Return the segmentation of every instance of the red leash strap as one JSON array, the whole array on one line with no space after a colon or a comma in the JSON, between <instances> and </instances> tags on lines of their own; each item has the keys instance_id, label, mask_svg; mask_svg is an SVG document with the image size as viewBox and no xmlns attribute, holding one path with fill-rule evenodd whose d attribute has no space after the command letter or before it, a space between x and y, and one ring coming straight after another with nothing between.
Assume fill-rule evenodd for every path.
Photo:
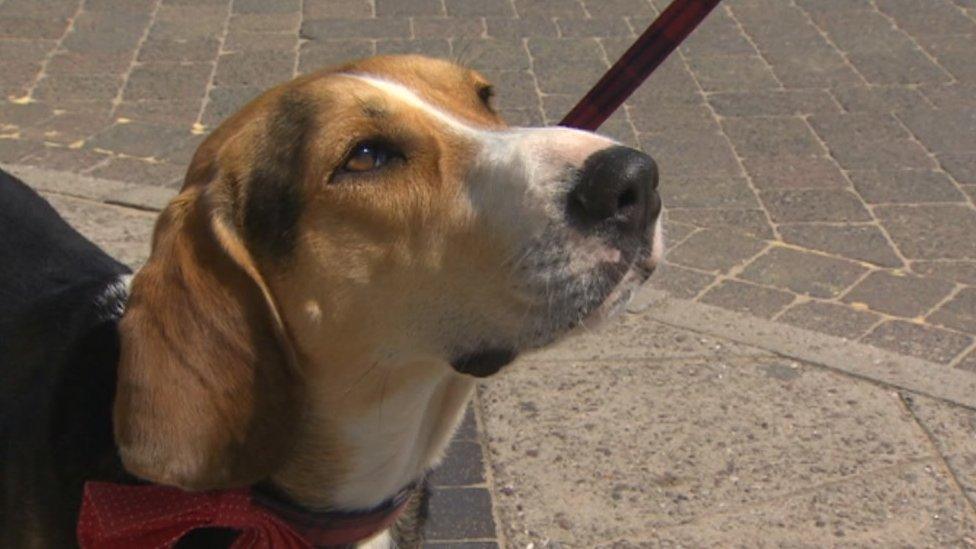
<instances>
[{"instance_id":1,"label":"red leash strap","mask_svg":"<svg viewBox=\"0 0 976 549\"><path fill-rule=\"evenodd\" d=\"M595 131L646 79L701 22L721 0L674 0L669 6L562 120L560 126Z\"/></svg>"}]
</instances>

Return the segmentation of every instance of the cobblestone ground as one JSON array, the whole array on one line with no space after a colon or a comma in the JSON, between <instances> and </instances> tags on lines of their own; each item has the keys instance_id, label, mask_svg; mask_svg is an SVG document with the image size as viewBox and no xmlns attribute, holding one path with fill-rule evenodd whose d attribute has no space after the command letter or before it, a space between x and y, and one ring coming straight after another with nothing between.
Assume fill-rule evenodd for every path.
<instances>
[{"instance_id":1,"label":"cobblestone ground","mask_svg":"<svg viewBox=\"0 0 976 549\"><path fill-rule=\"evenodd\" d=\"M976 16L974 0L726 0L699 30L602 130L655 155L662 168L670 247L667 264L654 283L675 295L863 342L944 365L976 371ZM176 187L191 154L205 133L257 92L295 75L342 60L379 53L416 52L458 59L482 71L498 85L500 108L512 124L553 124L631 42L668 0L0 0L0 162L66 170L111 179Z\"/></svg>"}]
</instances>

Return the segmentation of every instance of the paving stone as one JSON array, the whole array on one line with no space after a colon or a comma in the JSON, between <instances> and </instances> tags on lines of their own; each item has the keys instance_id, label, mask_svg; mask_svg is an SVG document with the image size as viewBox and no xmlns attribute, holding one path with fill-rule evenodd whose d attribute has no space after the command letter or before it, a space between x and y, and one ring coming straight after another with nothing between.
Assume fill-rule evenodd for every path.
<instances>
[{"instance_id":1,"label":"paving stone","mask_svg":"<svg viewBox=\"0 0 976 549\"><path fill-rule=\"evenodd\" d=\"M453 16L474 16L515 17L512 4L506 0L444 0L446 8L447 14Z\"/></svg>"},{"instance_id":2,"label":"paving stone","mask_svg":"<svg viewBox=\"0 0 976 549\"><path fill-rule=\"evenodd\" d=\"M353 18L358 19L373 18L373 6L371 0L304 0L303 5L305 18L312 19L334 18L343 19L348 19Z\"/></svg>"},{"instance_id":3,"label":"paving stone","mask_svg":"<svg viewBox=\"0 0 976 549\"><path fill-rule=\"evenodd\" d=\"M967 371L976 373L976 350L974 350L961 359L956 365L957 368ZM967 485L967 490L971 492L975 491L968 482Z\"/></svg>"},{"instance_id":4,"label":"paving stone","mask_svg":"<svg viewBox=\"0 0 976 549\"><path fill-rule=\"evenodd\" d=\"M245 54L238 53L222 55L219 60L213 82L213 86L224 87L257 87L266 89L274 85L290 79L292 75L295 54L291 52L267 51L256 51Z\"/></svg>"},{"instance_id":5,"label":"paving stone","mask_svg":"<svg viewBox=\"0 0 976 549\"><path fill-rule=\"evenodd\" d=\"M540 89L544 93L579 95L600 78L606 69L599 43L590 38L562 39L529 38L528 45ZM573 71L557 70L563 64L564 55L573 58L578 64Z\"/></svg>"},{"instance_id":6,"label":"paving stone","mask_svg":"<svg viewBox=\"0 0 976 549\"><path fill-rule=\"evenodd\" d=\"M627 111L637 131L647 133L696 132L718 133L721 128L706 105L694 103L683 103L676 105L663 103L655 105L651 104L643 105L628 106Z\"/></svg>"},{"instance_id":7,"label":"paving stone","mask_svg":"<svg viewBox=\"0 0 976 549\"><path fill-rule=\"evenodd\" d=\"M667 257L669 262L703 271L707 271L724 273L758 254L765 248L765 244L758 240L731 232L711 229L705 229L692 235L679 245L673 248L668 252Z\"/></svg>"},{"instance_id":8,"label":"paving stone","mask_svg":"<svg viewBox=\"0 0 976 549\"><path fill-rule=\"evenodd\" d=\"M866 269L852 262L802 251L778 247L774 247L748 265L739 276L742 279L764 285L776 287L819 298L835 298L859 279Z\"/></svg>"},{"instance_id":9,"label":"paving stone","mask_svg":"<svg viewBox=\"0 0 976 549\"><path fill-rule=\"evenodd\" d=\"M292 33L299 28L302 17L302 13L276 13L274 14L235 14L229 19L228 30L230 33L239 32L250 32L267 33L271 32Z\"/></svg>"},{"instance_id":10,"label":"paving stone","mask_svg":"<svg viewBox=\"0 0 976 549\"><path fill-rule=\"evenodd\" d=\"M484 462L480 443L476 441L454 439L449 447L443 460L428 478L433 485L438 487L451 486L466 486L485 483Z\"/></svg>"},{"instance_id":11,"label":"paving stone","mask_svg":"<svg viewBox=\"0 0 976 549\"><path fill-rule=\"evenodd\" d=\"M774 234L764 211L757 209L698 208L681 209L677 208L669 208L669 218L677 222L681 222L700 227L730 229L750 237L769 240L774 239Z\"/></svg>"},{"instance_id":12,"label":"paving stone","mask_svg":"<svg viewBox=\"0 0 976 549\"><path fill-rule=\"evenodd\" d=\"M896 86L849 86L835 88L830 91L844 109L851 112L865 112L888 113L895 111L914 109L927 104L923 95L915 88Z\"/></svg>"},{"instance_id":13,"label":"paving stone","mask_svg":"<svg viewBox=\"0 0 976 549\"><path fill-rule=\"evenodd\" d=\"M944 170L950 174L957 182L969 185L976 184L976 153L967 154L965 153L960 154L952 153L938 156L938 160Z\"/></svg>"},{"instance_id":14,"label":"paving stone","mask_svg":"<svg viewBox=\"0 0 976 549\"><path fill-rule=\"evenodd\" d=\"M882 52L894 49L908 49L913 48L912 40L907 36L893 27L885 16L874 10L840 11L823 10L810 13L815 24L827 33L833 42L843 51L850 53L871 53Z\"/></svg>"},{"instance_id":15,"label":"paving stone","mask_svg":"<svg viewBox=\"0 0 976 549\"><path fill-rule=\"evenodd\" d=\"M976 22L963 17L958 10L946 2L941 1L919 2L911 0L879 0L875 3L881 11L894 19L900 28L915 36L933 34L971 34L976 33Z\"/></svg>"},{"instance_id":16,"label":"paving stone","mask_svg":"<svg viewBox=\"0 0 976 549\"><path fill-rule=\"evenodd\" d=\"M376 55L383 55L416 54L445 58L450 56L451 49L451 45L449 41L445 39L394 39L388 40L385 39L376 41Z\"/></svg>"},{"instance_id":17,"label":"paving stone","mask_svg":"<svg viewBox=\"0 0 976 549\"><path fill-rule=\"evenodd\" d=\"M35 142L30 142L25 140L8 138L0 138L0 162L9 163L16 163L36 149L40 145Z\"/></svg>"},{"instance_id":18,"label":"paving stone","mask_svg":"<svg viewBox=\"0 0 976 549\"><path fill-rule=\"evenodd\" d=\"M222 53L246 53L265 51L271 51L291 55L297 48L298 40L294 35L283 33L266 33L244 32L230 32L225 38Z\"/></svg>"},{"instance_id":19,"label":"paving stone","mask_svg":"<svg viewBox=\"0 0 976 549\"><path fill-rule=\"evenodd\" d=\"M687 39L680 45L680 51L685 55L691 58L712 55L753 55L757 53L755 49L741 30L739 26L725 11L719 9L713 11ZM637 28L642 31L643 26Z\"/></svg>"},{"instance_id":20,"label":"paving stone","mask_svg":"<svg viewBox=\"0 0 976 549\"><path fill-rule=\"evenodd\" d=\"M923 85L918 88L932 104L941 109L955 109L976 108L976 85L968 83L953 83L951 84Z\"/></svg>"},{"instance_id":21,"label":"paving stone","mask_svg":"<svg viewBox=\"0 0 976 549\"><path fill-rule=\"evenodd\" d=\"M300 52L299 73L305 73L346 62L350 60L367 57L375 54L373 42L366 40L349 40L345 41L334 41L325 43L309 42L302 44Z\"/></svg>"},{"instance_id":22,"label":"paving stone","mask_svg":"<svg viewBox=\"0 0 976 549\"><path fill-rule=\"evenodd\" d=\"M158 38L145 41L139 51L138 60L143 63L154 62L210 62L216 59L219 43L216 37L196 37L194 38Z\"/></svg>"},{"instance_id":23,"label":"paving stone","mask_svg":"<svg viewBox=\"0 0 976 549\"><path fill-rule=\"evenodd\" d=\"M864 207L857 195L845 189L786 189L784 190L769 190L760 192L760 198L774 222L780 223L799 222L864 222L872 219L869 213Z\"/></svg>"},{"instance_id":24,"label":"paving stone","mask_svg":"<svg viewBox=\"0 0 976 549\"><path fill-rule=\"evenodd\" d=\"M436 488L431 491L429 515L425 528L426 537L430 540L444 540L490 538L495 537L495 528L492 517L490 492L483 488Z\"/></svg>"},{"instance_id":25,"label":"paving stone","mask_svg":"<svg viewBox=\"0 0 976 549\"><path fill-rule=\"evenodd\" d=\"M911 270L919 275L936 277L955 281L963 284L976 285L976 261L953 261L911 261Z\"/></svg>"},{"instance_id":26,"label":"paving stone","mask_svg":"<svg viewBox=\"0 0 976 549\"><path fill-rule=\"evenodd\" d=\"M210 127L215 127L225 119L236 112L248 102L258 96L264 89L257 87L247 86L243 87L216 87L210 90L209 98L204 112L203 123Z\"/></svg>"},{"instance_id":27,"label":"paving stone","mask_svg":"<svg viewBox=\"0 0 976 549\"><path fill-rule=\"evenodd\" d=\"M735 177L708 177L692 178L673 176L662 169L663 183L659 190L661 194L663 203L669 208L731 208L738 209L758 207L758 202L745 180ZM655 155L663 166L668 166L665 162L666 157Z\"/></svg>"},{"instance_id":28,"label":"paving stone","mask_svg":"<svg viewBox=\"0 0 976 549\"><path fill-rule=\"evenodd\" d=\"M303 20L299 37L311 40L321 41L336 40L359 39L410 38L409 21L402 19L385 19L329 19Z\"/></svg>"},{"instance_id":29,"label":"paving stone","mask_svg":"<svg viewBox=\"0 0 976 549\"><path fill-rule=\"evenodd\" d=\"M716 55L710 56L695 57L688 60L689 67L697 78L703 90L710 92L740 90L765 89L777 87L778 83L775 77L764 61L757 55Z\"/></svg>"},{"instance_id":30,"label":"paving stone","mask_svg":"<svg viewBox=\"0 0 976 549\"><path fill-rule=\"evenodd\" d=\"M62 103L66 101L111 102L115 97L123 80L117 75L58 75L45 77L40 80L34 93L34 97L44 101Z\"/></svg>"},{"instance_id":31,"label":"paving stone","mask_svg":"<svg viewBox=\"0 0 976 549\"><path fill-rule=\"evenodd\" d=\"M916 318L924 315L953 291L954 284L945 280L913 276L882 271L877 271L870 274L850 290L842 299L845 303L866 305L874 311L907 318Z\"/></svg>"},{"instance_id":32,"label":"paving stone","mask_svg":"<svg viewBox=\"0 0 976 549\"><path fill-rule=\"evenodd\" d=\"M862 338L862 342L877 346L901 354L907 355L942 364L947 364L969 347L972 342L972 337L930 326L898 320L891 320L883 323Z\"/></svg>"},{"instance_id":33,"label":"paving stone","mask_svg":"<svg viewBox=\"0 0 976 549\"><path fill-rule=\"evenodd\" d=\"M374 0L376 16L383 17L433 16L444 15L444 7L441 0Z\"/></svg>"},{"instance_id":34,"label":"paving stone","mask_svg":"<svg viewBox=\"0 0 976 549\"><path fill-rule=\"evenodd\" d=\"M603 15L604 16L619 16L621 17L632 16L636 14L653 13L656 11L643 0L583 0L583 5L591 16Z\"/></svg>"},{"instance_id":35,"label":"paving stone","mask_svg":"<svg viewBox=\"0 0 976 549\"><path fill-rule=\"evenodd\" d=\"M899 113L898 116L911 130L930 150L941 153L972 153L976 148L976 108L960 110L943 110L921 109Z\"/></svg>"},{"instance_id":36,"label":"paving stone","mask_svg":"<svg viewBox=\"0 0 976 549\"><path fill-rule=\"evenodd\" d=\"M106 155L86 149L73 149L64 147L48 146L41 145L32 149L28 154L20 159L20 163L28 165L41 166L48 169L75 172L86 171L106 160Z\"/></svg>"},{"instance_id":37,"label":"paving stone","mask_svg":"<svg viewBox=\"0 0 976 549\"><path fill-rule=\"evenodd\" d=\"M795 52L763 51L763 55L769 62L776 77L786 88L818 88L843 86L862 82L857 74L838 54L828 48L813 48L810 52L806 53Z\"/></svg>"},{"instance_id":38,"label":"paving stone","mask_svg":"<svg viewBox=\"0 0 976 549\"><path fill-rule=\"evenodd\" d=\"M534 107L538 99L531 73L524 71L512 71L506 70L502 71L476 68L484 75L493 86L495 91L494 105L497 109L506 110L521 110Z\"/></svg>"},{"instance_id":39,"label":"paving stone","mask_svg":"<svg viewBox=\"0 0 976 549\"><path fill-rule=\"evenodd\" d=\"M914 48L872 53L852 53L848 55L851 62L865 78L869 83L883 85L951 82L951 77L945 71L935 64L919 50Z\"/></svg>"},{"instance_id":40,"label":"paving stone","mask_svg":"<svg viewBox=\"0 0 976 549\"><path fill-rule=\"evenodd\" d=\"M580 2L576 0L513 0L519 16L527 16L538 15L554 17L575 17L580 18L585 17L585 13Z\"/></svg>"},{"instance_id":41,"label":"paving stone","mask_svg":"<svg viewBox=\"0 0 976 549\"><path fill-rule=\"evenodd\" d=\"M872 8L869 0L795 0L795 3L802 8L810 12L827 11L835 11L840 10L845 11L868 9Z\"/></svg>"},{"instance_id":42,"label":"paving stone","mask_svg":"<svg viewBox=\"0 0 976 549\"><path fill-rule=\"evenodd\" d=\"M483 18L475 17L451 17L447 18L441 17L436 18L430 17L415 17L413 21L414 37L419 38L482 38L486 31Z\"/></svg>"},{"instance_id":43,"label":"paving stone","mask_svg":"<svg viewBox=\"0 0 976 549\"><path fill-rule=\"evenodd\" d=\"M441 548L448 549L498 549L498 544L494 542L457 542L453 541L449 542L433 542L424 542L424 548L437 549Z\"/></svg>"},{"instance_id":44,"label":"paving stone","mask_svg":"<svg viewBox=\"0 0 976 549\"><path fill-rule=\"evenodd\" d=\"M722 121L723 128L740 155L745 157L768 156L823 156L826 152L803 119L794 117L730 118Z\"/></svg>"},{"instance_id":45,"label":"paving stone","mask_svg":"<svg viewBox=\"0 0 976 549\"><path fill-rule=\"evenodd\" d=\"M725 280L702 295L698 301L727 309L746 313L764 318L771 318L791 303L795 298L794 294L751 284L744 283L734 280Z\"/></svg>"},{"instance_id":46,"label":"paving stone","mask_svg":"<svg viewBox=\"0 0 976 549\"><path fill-rule=\"evenodd\" d=\"M233 9L234 13L284 13L297 11L301 11L301 0L277 0L274 2L268 2L265 0L234 0L233 4Z\"/></svg>"},{"instance_id":47,"label":"paving stone","mask_svg":"<svg viewBox=\"0 0 976 549\"><path fill-rule=\"evenodd\" d=\"M727 178L741 176L741 170L733 152L725 138L718 134L691 132L676 132L665 135L643 134L639 136L641 149L647 151L659 161L662 175L667 178L674 174L683 177L723 177Z\"/></svg>"},{"instance_id":48,"label":"paving stone","mask_svg":"<svg viewBox=\"0 0 976 549\"><path fill-rule=\"evenodd\" d=\"M40 38L59 39L67 28L67 19L59 17L37 17L12 15L4 13L0 17L0 38L17 38L36 39Z\"/></svg>"},{"instance_id":49,"label":"paving stone","mask_svg":"<svg viewBox=\"0 0 976 549\"><path fill-rule=\"evenodd\" d=\"M786 155L775 157L750 157L743 159L743 165L751 177L753 183L757 189L791 189L814 188L818 189L845 188L849 187L849 183L835 163L827 157L817 157Z\"/></svg>"},{"instance_id":50,"label":"paving stone","mask_svg":"<svg viewBox=\"0 0 976 549\"><path fill-rule=\"evenodd\" d=\"M90 52L82 53L63 51L52 56L47 65L45 72L49 76L72 75L79 75L83 76L95 74L113 75L121 77L130 69L132 52Z\"/></svg>"},{"instance_id":51,"label":"paving stone","mask_svg":"<svg viewBox=\"0 0 976 549\"><path fill-rule=\"evenodd\" d=\"M105 113L92 113L64 112L39 123L23 129L21 133L23 138L69 145L88 138L109 126L114 121Z\"/></svg>"},{"instance_id":52,"label":"paving stone","mask_svg":"<svg viewBox=\"0 0 976 549\"><path fill-rule=\"evenodd\" d=\"M520 40L477 39L479 40L465 40L463 44L464 56L470 65L480 70L486 69L507 70L526 70L530 68L529 57Z\"/></svg>"},{"instance_id":53,"label":"paving stone","mask_svg":"<svg viewBox=\"0 0 976 549\"><path fill-rule=\"evenodd\" d=\"M972 238L976 231L976 210L962 205L923 205L919 206L879 206L874 208L874 212L904 256L910 259L976 259L976 239Z\"/></svg>"},{"instance_id":54,"label":"paving stone","mask_svg":"<svg viewBox=\"0 0 976 549\"><path fill-rule=\"evenodd\" d=\"M632 36L630 28L623 17L603 17L601 13L597 18L582 19L572 18L554 18L561 36L566 37L609 37Z\"/></svg>"},{"instance_id":55,"label":"paving stone","mask_svg":"<svg viewBox=\"0 0 976 549\"><path fill-rule=\"evenodd\" d=\"M778 229L783 241L806 248L861 261L869 262L882 267L904 267L903 263L878 227L871 225L832 225L803 223L779 225Z\"/></svg>"},{"instance_id":56,"label":"paving stone","mask_svg":"<svg viewBox=\"0 0 976 549\"><path fill-rule=\"evenodd\" d=\"M670 104L692 103L699 104L705 103L691 71L682 63L680 58L672 56L657 68L653 78L649 80L647 84L640 87L628 98L627 104L633 106L655 105L663 103ZM604 47L614 42L610 39L600 40ZM621 50L629 47L626 43L631 42L629 39L621 42ZM616 55L607 51L610 58L616 59Z\"/></svg>"},{"instance_id":57,"label":"paving stone","mask_svg":"<svg viewBox=\"0 0 976 549\"><path fill-rule=\"evenodd\" d=\"M192 64L152 63L135 67L129 77L123 92L123 101L140 101L144 100L161 101L169 101L180 100L189 101L200 100L205 96L213 66L209 64Z\"/></svg>"},{"instance_id":58,"label":"paving stone","mask_svg":"<svg viewBox=\"0 0 976 549\"><path fill-rule=\"evenodd\" d=\"M539 127L546 125L541 112L537 107L532 109L499 109L499 114L510 126L519 127Z\"/></svg>"},{"instance_id":59,"label":"paving stone","mask_svg":"<svg viewBox=\"0 0 976 549\"><path fill-rule=\"evenodd\" d=\"M554 21L550 17L536 16L515 18L485 17L486 32L488 36L496 38L546 37L558 37L558 30Z\"/></svg>"},{"instance_id":60,"label":"paving stone","mask_svg":"<svg viewBox=\"0 0 976 549\"><path fill-rule=\"evenodd\" d=\"M650 287L663 290L679 298L686 299L694 298L714 281L716 276L684 268L667 263L662 263L648 283Z\"/></svg>"},{"instance_id":61,"label":"paving stone","mask_svg":"<svg viewBox=\"0 0 976 549\"><path fill-rule=\"evenodd\" d=\"M945 68L959 81L970 83L976 82L976 64L972 63L972 52L976 50L976 35L965 36L941 34L941 29L937 29L940 34L927 35L919 39L922 46L927 52L934 56L941 66Z\"/></svg>"},{"instance_id":62,"label":"paving stone","mask_svg":"<svg viewBox=\"0 0 976 549\"><path fill-rule=\"evenodd\" d=\"M707 95L707 100L718 115L728 117L783 116L789 116L821 113L838 112L839 108L826 90L763 90L761 91L726 92L711 93Z\"/></svg>"},{"instance_id":63,"label":"paving stone","mask_svg":"<svg viewBox=\"0 0 976 549\"><path fill-rule=\"evenodd\" d=\"M849 177L860 195L868 204L899 203L954 202L965 202L965 197L944 173L927 170L905 170L896 172L856 171L849 173Z\"/></svg>"},{"instance_id":64,"label":"paving stone","mask_svg":"<svg viewBox=\"0 0 976 549\"><path fill-rule=\"evenodd\" d=\"M928 317L929 322L971 334L976 334L976 288L964 288L935 312Z\"/></svg>"},{"instance_id":65,"label":"paving stone","mask_svg":"<svg viewBox=\"0 0 976 549\"><path fill-rule=\"evenodd\" d=\"M116 113L118 117L158 124L190 128L196 121L201 107L202 97L196 101L184 100L174 100L125 102L119 103Z\"/></svg>"},{"instance_id":66,"label":"paving stone","mask_svg":"<svg viewBox=\"0 0 976 549\"><path fill-rule=\"evenodd\" d=\"M222 33L227 18L226 6L162 6L156 15L153 25L150 29L148 38L152 40L159 39L182 39L216 37Z\"/></svg>"},{"instance_id":67,"label":"paving stone","mask_svg":"<svg viewBox=\"0 0 976 549\"><path fill-rule=\"evenodd\" d=\"M57 40L47 39L35 39L31 40L23 39L0 39L0 58L8 61L13 60L26 63L31 62L38 63L42 62L57 44Z\"/></svg>"},{"instance_id":68,"label":"paving stone","mask_svg":"<svg viewBox=\"0 0 976 549\"><path fill-rule=\"evenodd\" d=\"M0 129L5 125L11 125L15 127L34 125L55 115L52 105L36 102L21 104L5 102L0 99Z\"/></svg>"},{"instance_id":69,"label":"paving stone","mask_svg":"<svg viewBox=\"0 0 976 549\"><path fill-rule=\"evenodd\" d=\"M826 115L815 115L809 119L813 128L826 143L831 153L843 167L850 169L867 169L890 170L913 168L929 168L934 167L925 150L909 137L907 133L891 115L862 113L858 114Z\"/></svg>"},{"instance_id":70,"label":"paving stone","mask_svg":"<svg viewBox=\"0 0 976 549\"><path fill-rule=\"evenodd\" d=\"M96 135L89 142L89 146L96 149L102 149L131 156L147 158L152 157L158 157L166 153L174 144L176 140L186 134L186 130L177 129L173 127L139 122L132 122L123 124L119 123Z\"/></svg>"},{"instance_id":71,"label":"paving stone","mask_svg":"<svg viewBox=\"0 0 976 549\"><path fill-rule=\"evenodd\" d=\"M847 339L857 339L866 333L882 317L869 311L856 310L849 307L832 303L816 301L809 301L793 305L778 317L777 321Z\"/></svg>"},{"instance_id":72,"label":"paving stone","mask_svg":"<svg viewBox=\"0 0 976 549\"><path fill-rule=\"evenodd\" d=\"M156 162L152 163L132 158L114 158L107 163L90 172L92 176L113 180L178 189L181 187L186 170L186 166Z\"/></svg>"}]
</instances>

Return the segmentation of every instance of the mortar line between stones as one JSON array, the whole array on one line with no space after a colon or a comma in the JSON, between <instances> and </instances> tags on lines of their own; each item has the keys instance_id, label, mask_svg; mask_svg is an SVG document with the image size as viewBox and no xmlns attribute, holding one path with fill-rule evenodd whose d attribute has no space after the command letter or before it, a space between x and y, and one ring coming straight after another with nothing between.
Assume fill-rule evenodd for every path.
<instances>
[{"instance_id":1,"label":"mortar line between stones","mask_svg":"<svg viewBox=\"0 0 976 549\"><path fill-rule=\"evenodd\" d=\"M769 71L778 85L780 90L786 90L785 85L775 71L772 65L762 52L751 36L746 31L744 27L736 17L731 9L728 5L721 6L725 12L734 23L739 31L754 50L757 55ZM707 102L707 94L706 99Z\"/></svg>"},{"instance_id":2,"label":"mortar line between stones","mask_svg":"<svg viewBox=\"0 0 976 549\"><path fill-rule=\"evenodd\" d=\"M519 12L514 0L508 0L509 5L512 9L514 15L514 19L521 19L521 15ZM558 31L558 25L556 25L557 27L557 33Z\"/></svg>"},{"instance_id":3,"label":"mortar line between stones","mask_svg":"<svg viewBox=\"0 0 976 549\"><path fill-rule=\"evenodd\" d=\"M639 133L632 119L628 105L622 104L618 112L622 113L623 118L631 132L631 137L639 149L640 147ZM593 37L600 50L604 61L608 69L615 63L609 57L608 53L601 37ZM631 30L631 35L633 35L633 28L630 24L628 18L624 18L625 23Z\"/></svg>"},{"instance_id":4,"label":"mortar line between stones","mask_svg":"<svg viewBox=\"0 0 976 549\"><path fill-rule=\"evenodd\" d=\"M964 359L971 353L976 352L976 338L974 338L973 343L969 347L964 350L947 365L951 368L958 368Z\"/></svg>"},{"instance_id":5,"label":"mortar line between stones","mask_svg":"<svg viewBox=\"0 0 976 549\"><path fill-rule=\"evenodd\" d=\"M909 41L926 57L947 76L949 76L951 83L959 83L954 74L941 65L935 57L930 54L927 50L918 43L915 37L902 28L894 18L890 16L878 7L875 0L869 0L870 5L898 31L908 38Z\"/></svg>"},{"instance_id":6,"label":"mortar line between stones","mask_svg":"<svg viewBox=\"0 0 976 549\"><path fill-rule=\"evenodd\" d=\"M528 73L530 74L534 88L536 92L537 104L537 108L542 120L543 120L546 125L552 124L546 115L542 99L543 94L539 85L538 78L535 71L535 61L528 44L528 38L524 36L521 40L522 46L529 60L529 66Z\"/></svg>"},{"instance_id":7,"label":"mortar line between stones","mask_svg":"<svg viewBox=\"0 0 976 549\"><path fill-rule=\"evenodd\" d=\"M969 195L963 190L962 186L956 178L950 173L944 170L938 158L930 148L926 146L903 120L896 113L892 113L891 115L915 143L921 147L929 158L936 165L936 171L944 175L955 185L957 189L965 198ZM972 202L968 200L966 202Z\"/></svg>"},{"instance_id":8,"label":"mortar line between stones","mask_svg":"<svg viewBox=\"0 0 976 549\"><path fill-rule=\"evenodd\" d=\"M898 391L898 400L901 406L922 432L935 454L939 463L967 504L971 514L976 519L976 502L967 492L963 486L957 474L940 450L934 435L915 413L910 404L903 391Z\"/></svg>"},{"instance_id":9,"label":"mortar line between stones","mask_svg":"<svg viewBox=\"0 0 976 549\"><path fill-rule=\"evenodd\" d=\"M592 19L592 15L585 4L586 3L582 0L577 0L578 5L580 6L583 12L586 19Z\"/></svg>"},{"instance_id":10,"label":"mortar line between stones","mask_svg":"<svg viewBox=\"0 0 976 549\"><path fill-rule=\"evenodd\" d=\"M830 38L828 34L815 23L808 12L795 4L794 0L790 0L790 4L797 9L824 40L843 60L846 65L851 68L854 73L859 77L864 84L870 86L871 84L850 59L846 51L842 49Z\"/></svg>"},{"instance_id":11,"label":"mortar line between stones","mask_svg":"<svg viewBox=\"0 0 976 549\"><path fill-rule=\"evenodd\" d=\"M148 21L135 47L121 84L115 96L112 101L112 105L109 114L109 118L114 118L128 85L133 69L138 65L138 57L142 48L147 40L151 29L155 22L161 4L161 0L156 0Z\"/></svg>"},{"instance_id":12,"label":"mortar line between stones","mask_svg":"<svg viewBox=\"0 0 976 549\"><path fill-rule=\"evenodd\" d=\"M300 0L299 7L299 12L298 27L295 31L296 44L294 49L295 57L292 69L292 76L296 78L299 74L300 61L302 41L301 32L301 27L304 22L305 4L305 0Z\"/></svg>"},{"instance_id":13,"label":"mortar line between stones","mask_svg":"<svg viewBox=\"0 0 976 549\"><path fill-rule=\"evenodd\" d=\"M229 29L230 21L232 17L235 0L229 0L227 8L227 12L218 41L217 55L214 59L212 68L198 114L192 128L192 133L199 134L205 133L205 127L202 123L203 116L210 100L210 96L214 87L214 82L221 56L226 52L224 48Z\"/></svg>"},{"instance_id":14,"label":"mortar line between stones","mask_svg":"<svg viewBox=\"0 0 976 549\"><path fill-rule=\"evenodd\" d=\"M64 31L57 41L55 45L41 63L38 73L35 77L25 96L28 103L34 101L33 95L41 80L45 79L48 65L55 55L61 52L64 40L74 31L74 26L77 18L83 12L84 8L85 0L81 0L72 16L69 19Z\"/></svg>"},{"instance_id":15,"label":"mortar line between stones","mask_svg":"<svg viewBox=\"0 0 976 549\"><path fill-rule=\"evenodd\" d=\"M746 181L771 229L776 240L781 241L782 238L767 209L760 198L760 195L751 176L745 168L742 158L722 126L720 119L714 108L707 99L703 88L696 73L691 68L684 54L679 50L676 52L683 66L689 73L705 106L706 106L719 128L719 132L734 156L739 172Z\"/></svg>"},{"instance_id":16,"label":"mortar line between stones","mask_svg":"<svg viewBox=\"0 0 976 549\"><path fill-rule=\"evenodd\" d=\"M505 547L506 538L497 503L495 490L496 484L494 479L492 463L483 416L480 390L476 385L471 403L477 431L477 439L482 452L483 469L491 506L492 519L495 525L495 537L499 547Z\"/></svg>"},{"instance_id":17,"label":"mortar line between stones","mask_svg":"<svg viewBox=\"0 0 976 549\"><path fill-rule=\"evenodd\" d=\"M891 247L893 251L905 267L910 269L908 260L897 246L886 228L879 220L872 206L865 199L853 183L846 169L841 165L824 139L816 131L814 127L810 122L810 115L805 115L800 117L821 146L827 153L826 157L841 173L848 187L860 200L870 215L872 220Z\"/></svg>"},{"instance_id":18,"label":"mortar line between stones","mask_svg":"<svg viewBox=\"0 0 976 549\"><path fill-rule=\"evenodd\" d=\"M737 282L751 284L761 287L768 288L772 287L738 279L737 276L750 264L775 246L775 245L768 241L764 241L764 246L759 252L745 259L738 264L728 269L726 273L718 273L714 280L706 286L702 288L694 298L696 301L710 291L728 280L733 280ZM788 290L788 293L793 294L795 299L796 293ZM772 288L781 291L784 291L779 288ZM793 301L788 305L792 305Z\"/></svg>"}]
</instances>

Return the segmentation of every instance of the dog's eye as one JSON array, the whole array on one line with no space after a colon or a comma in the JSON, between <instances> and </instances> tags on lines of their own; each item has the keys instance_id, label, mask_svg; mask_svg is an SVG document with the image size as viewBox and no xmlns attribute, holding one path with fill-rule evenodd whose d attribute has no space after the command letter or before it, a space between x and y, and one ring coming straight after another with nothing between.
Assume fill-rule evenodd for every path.
<instances>
[{"instance_id":1,"label":"dog's eye","mask_svg":"<svg viewBox=\"0 0 976 549\"><path fill-rule=\"evenodd\" d=\"M364 172L380 168L386 164L392 156L389 148L382 145L370 143L360 143L353 148L343 165L343 170L350 172Z\"/></svg>"},{"instance_id":2,"label":"dog's eye","mask_svg":"<svg viewBox=\"0 0 976 549\"><path fill-rule=\"evenodd\" d=\"M478 88L478 94L479 98L482 102L488 109L493 111L492 100L495 94L494 87L490 85L486 85Z\"/></svg>"}]
</instances>

